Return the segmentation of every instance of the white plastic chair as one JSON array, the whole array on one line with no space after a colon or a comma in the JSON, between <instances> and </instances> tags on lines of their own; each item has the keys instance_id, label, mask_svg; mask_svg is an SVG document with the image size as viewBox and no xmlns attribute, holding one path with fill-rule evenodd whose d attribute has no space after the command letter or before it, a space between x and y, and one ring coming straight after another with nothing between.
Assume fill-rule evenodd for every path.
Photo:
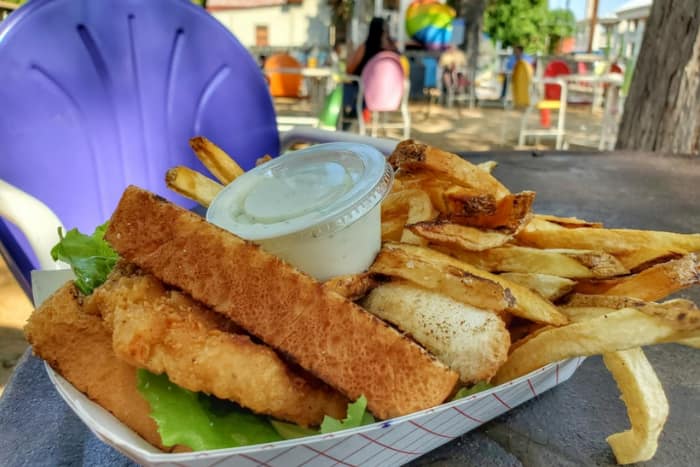
<instances>
[{"instance_id":1,"label":"white plastic chair","mask_svg":"<svg viewBox=\"0 0 700 467\"><path fill-rule=\"evenodd\" d=\"M26 239L41 268L47 270L65 269L69 266L62 262L53 260L50 253L51 249L57 242L59 228L63 228L62 222L52 210L41 201L5 181L0 180L0 218L18 228ZM2 232L0 236L0 251L8 267L26 294L31 297L31 283L22 267L29 259L21 244L15 240L6 225L2 225Z\"/></svg>"},{"instance_id":2,"label":"white plastic chair","mask_svg":"<svg viewBox=\"0 0 700 467\"><path fill-rule=\"evenodd\" d=\"M566 132L565 125L567 102L567 83L564 79L558 78L539 78L532 81L530 87L530 103L525 112L521 120L521 125L518 145L521 146L525 145L527 137L532 136L536 137L537 142L542 137L555 137L555 147L558 151L564 148ZM556 126L551 128L535 128L529 127L529 121L531 116L535 110L541 111L546 110L550 111L555 109L558 113ZM544 86L547 84L552 84L560 86L561 90L559 100L544 100Z\"/></svg>"}]
</instances>

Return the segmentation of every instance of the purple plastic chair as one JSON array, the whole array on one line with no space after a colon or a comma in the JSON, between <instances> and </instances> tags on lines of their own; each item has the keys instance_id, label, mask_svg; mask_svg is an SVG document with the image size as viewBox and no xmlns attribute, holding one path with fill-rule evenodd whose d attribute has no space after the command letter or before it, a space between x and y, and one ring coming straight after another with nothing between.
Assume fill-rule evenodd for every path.
<instances>
[{"instance_id":1,"label":"purple plastic chair","mask_svg":"<svg viewBox=\"0 0 700 467\"><path fill-rule=\"evenodd\" d=\"M379 53L372 58L363 69L361 77L363 93L364 100L366 107L372 114L372 136L377 136L377 129L380 117L384 117L381 126L385 128L404 128L404 138L408 138L410 134L410 115L408 109L408 94L409 84L406 79L399 55L393 52L385 51ZM403 121L400 125L385 122L386 112L401 111ZM360 130L364 134L364 124ZM360 103L358 99L358 108L361 108Z\"/></svg>"},{"instance_id":2,"label":"purple plastic chair","mask_svg":"<svg viewBox=\"0 0 700 467\"><path fill-rule=\"evenodd\" d=\"M184 165L205 171L188 146L189 137L204 134L236 159L245 170L252 167L259 156L279 153L279 142L273 105L264 78L253 58L226 28L201 8L185 0L31 0L0 23L0 178L41 200L53 210L68 228L76 227L87 233L108 219L126 185L135 184L153 191L189 208L194 204L165 188L164 173L173 166ZM37 263L17 229L0 221L1 250L26 278Z\"/></svg>"}]
</instances>

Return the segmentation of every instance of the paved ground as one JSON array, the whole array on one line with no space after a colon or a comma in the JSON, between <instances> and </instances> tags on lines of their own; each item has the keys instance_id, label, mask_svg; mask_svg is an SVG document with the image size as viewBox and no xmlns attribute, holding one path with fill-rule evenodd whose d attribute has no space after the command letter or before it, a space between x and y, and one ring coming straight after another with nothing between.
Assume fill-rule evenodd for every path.
<instances>
[{"instance_id":1,"label":"paved ground","mask_svg":"<svg viewBox=\"0 0 700 467\"><path fill-rule=\"evenodd\" d=\"M523 112L513 110L507 111L495 108L446 108L436 105L428 106L424 103L411 104L412 127L410 137L450 151L480 151L515 148ZM0 395L17 359L26 347L21 330L32 308L31 304L17 285L0 258ZM571 132L572 139L595 138L600 130L600 115L591 113L589 108L570 108L567 114L567 130ZM285 112L297 115L305 111L305 103L279 103L277 112ZM387 136L400 138L401 134L400 130L388 130ZM553 140L543 140L538 147L552 147Z\"/></svg>"}]
</instances>

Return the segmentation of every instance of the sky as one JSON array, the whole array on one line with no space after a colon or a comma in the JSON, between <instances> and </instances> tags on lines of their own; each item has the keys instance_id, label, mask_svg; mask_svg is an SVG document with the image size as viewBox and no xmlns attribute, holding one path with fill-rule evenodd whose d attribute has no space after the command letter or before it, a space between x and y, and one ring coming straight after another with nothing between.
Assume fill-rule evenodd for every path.
<instances>
[{"instance_id":1,"label":"sky","mask_svg":"<svg viewBox=\"0 0 700 467\"><path fill-rule=\"evenodd\" d=\"M550 8L564 8L568 5L574 13L577 19L584 19L585 14L586 0L549 0ZM629 0L599 0L599 5L598 14L601 16L612 12L628 1Z\"/></svg>"}]
</instances>

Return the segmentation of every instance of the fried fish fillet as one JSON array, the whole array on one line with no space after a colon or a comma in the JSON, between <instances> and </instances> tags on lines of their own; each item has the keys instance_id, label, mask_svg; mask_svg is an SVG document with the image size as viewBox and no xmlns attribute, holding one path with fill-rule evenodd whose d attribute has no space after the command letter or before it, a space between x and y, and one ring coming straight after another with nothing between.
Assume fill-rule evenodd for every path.
<instances>
[{"instance_id":1,"label":"fried fish fillet","mask_svg":"<svg viewBox=\"0 0 700 467\"><path fill-rule=\"evenodd\" d=\"M510 342L510 336L502 319L496 314L458 302L444 295L404 282L392 282L380 286L372 290L362 303L365 308L379 317L392 323L412 336L452 369L458 372L463 383L475 383L481 381L489 381L507 359Z\"/></svg>"},{"instance_id":2,"label":"fried fish fillet","mask_svg":"<svg viewBox=\"0 0 700 467\"><path fill-rule=\"evenodd\" d=\"M75 387L112 414L150 443L165 451L170 449L163 446L154 421L149 415L150 406L137 390L136 368L117 358L112 350L112 335L99 316L86 313L83 307L83 298L71 281L57 291L32 313L25 328L25 335L33 347L33 352L44 360Z\"/></svg>"},{"instance_id":3,"label":"fried fish fillet","mask_svg":"<svg viewBox=\"0 0 700 467\"><path fill-rule=\"evenodd\" d=\"M105 284L95 290L89 298L91 308L96 308L101 313L108 328L112 329L113 348L117 356L135 366L158 374L166 373L172 382L191 391L200 391L234 401L258 413L263 413L304 426L319 425L325 414L344 419L348 400L339 393L307 373L286 363L268 346L255 343L247 335L230 332L231 322L223 316L211 311L181 292L167 289L155 276L142 273L131 267L122 265L114 270Z\"/></svg>"},{"instance_id":4,"label":"fried fish fillet","mask_svg":"<svg viewBox=\"0 0 700 467\"><path fill-rule=\"evenodd\" d=\"M363 395L367 398L369 410L378 418L391 418L438 405L453 392L458 376L413 341L342 296L324 289L320 283L258 247L147 191L130 185L125 191L111 219L105 238L122 257L226 316L250 333L291 358L301 366L353 400Z\"/></svg>"}]
</instances>

